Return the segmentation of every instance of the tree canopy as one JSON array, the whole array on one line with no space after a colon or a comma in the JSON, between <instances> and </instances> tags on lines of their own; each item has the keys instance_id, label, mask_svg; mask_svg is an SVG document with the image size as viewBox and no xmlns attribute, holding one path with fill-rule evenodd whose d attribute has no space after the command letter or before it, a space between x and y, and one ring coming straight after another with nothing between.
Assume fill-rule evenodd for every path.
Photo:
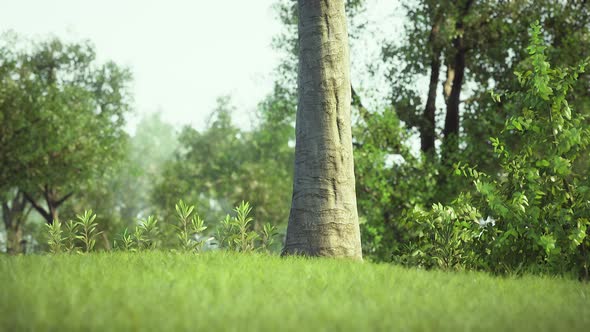
<instances>
[{"instance_id":1,"label":"tree canopy","mask_svg":"<svg viewBox=\"0 0 590 332\"><path fill-rule=\"evenodd\" d=\"M131 108L131 98L129 92L130 72L112 62L97 64L94 47L89 43L67 43L55 38L40 42L28 43L8 35L3 38L0 50L0 82L0 116L2 129L0 135L0 187L3 193L16 187L50 224L57 216L57 208L76 191L78 186L89 179L100 175L123 155L120 142L128 136L124 131L125 115ZM45 201L47 208L40 204L41 199Z\"/></svg>"}]
</instances>

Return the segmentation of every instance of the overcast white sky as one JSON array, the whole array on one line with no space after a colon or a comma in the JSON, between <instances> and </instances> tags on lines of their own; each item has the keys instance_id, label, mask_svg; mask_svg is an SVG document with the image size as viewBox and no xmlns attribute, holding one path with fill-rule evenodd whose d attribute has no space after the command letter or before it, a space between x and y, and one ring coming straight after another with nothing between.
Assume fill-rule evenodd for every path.
<instances>
[{"instance_id":1,"label":"overcast white sky","mask_svg":"<svg viewBox=\"0 0 590 332\"><path fill-rule=\"evenodd\" d=\"M273 37L282 30L271 7L275 0L53 0L0 0L0 27L2 31L10 29L26 37L43 38L52 34L68 40L88 39L94 42L100 62L109 59L131 68L134 75L135 110L140 114L161 110L164 120L177 125L191 124L199 129L220 95L231 94L239 109L236 120L243 125L248 122L256 105L272 88L271 72L278 63L279 55L270 46ZM385 8L395 1L371 0ZM373 12L383 16L385 10L376 8ZM132 118L128 128L133 127L137 120Z\"/></svg>"}]
</instances>

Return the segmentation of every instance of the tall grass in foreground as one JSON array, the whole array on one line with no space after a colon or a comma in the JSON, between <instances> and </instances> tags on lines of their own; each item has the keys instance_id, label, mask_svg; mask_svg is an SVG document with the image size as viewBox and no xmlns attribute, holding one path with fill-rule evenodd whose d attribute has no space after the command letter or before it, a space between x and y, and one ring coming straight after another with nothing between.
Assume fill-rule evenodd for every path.
<instances>
[{"instance_id":1,"label":"tall grass in foreground","mask_svg":"<svg viewBox=\"0 0 590 332\"><path fill-rule=\"evenodd\" d=\"M5 331L189 331L277 331L281 330L298 331L393 331L406 330L455 331L459 330L530 331L581 331L590 329L590 285L558 278L525 276L517 279L492 277L485 274L412 270L386 265L322 259L282 258L260 254L205 253L200 255L154 251L138 253L122 252L82 255L63 255L0 257L0 328Z\"/></svg>"}]
</instances>

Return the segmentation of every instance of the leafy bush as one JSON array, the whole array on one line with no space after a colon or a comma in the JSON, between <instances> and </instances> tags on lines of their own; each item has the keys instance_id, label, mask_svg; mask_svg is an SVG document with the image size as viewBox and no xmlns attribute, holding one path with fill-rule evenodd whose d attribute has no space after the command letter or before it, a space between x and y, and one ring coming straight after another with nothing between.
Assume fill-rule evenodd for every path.
<instances>
[{"instance_id":1,"label":"leafy bush","mask_svg":"<svg viewBox=\"0 0 590 332\"><path fill-rule=\"evenodd\" d=\"M482 228L480 232L472 226L471 220L478 220L479 214L476 209L468 204L462 204L464 201L462 197L454 202L452 206L444 206L439 203L433 205L429 212L420 207L416 207L404 216L406 220L411 220L416 226L414 230L415 242L411 242L400 249L404 254L394 256L394 261L407 265L430 267L439 267L445 269L462 269L472 266L473 254L469 249L469 245L486 230Z\"/></svg>"},{"instance_id":2,"label":"leafy bush","mask_svg":"<svg viewBox=\"0 0 590 332\"><path fill-rule=\"evenodd\" d=\"M195 206L185 204L181 199L175 206L179 223L172 225L177 239L176 245L166 245L167 236L165 231L171 227L166 224L161 229L157 217L151 216L140 220L132 233L126 228L114 243L114 248L125 251L137 251L158 249L163 246L170 249L179 248L184 251L201 251L206 241L199 239L203 231L207 229L202 218L195 211ZM232 218L229 214L219 225L217 231L222 247L232 251L245 252L257 250L269 252L275 238L278 234L276 228L269 223L264 224L259 234L252 229L251 205L244 201L234 209L236 215ZM103 231L97 231L96 215L89 210L78 216L78 222L70 221L65 224L65 233L62 223L56 220L54 224L47 226L48 244L52 253L69 252L76 252L81 244L85 253L94 250L96 238Z\"/></svg>"},{"instance_id":3,"label":"leafy bush","mask_svg":"<svg viewBox=\"0 0 590 332\"><path fill-rule=\"evenodd\" d=\"M96 243L96 237L102 233L101 231L97 231L96 214L93 214L92 210L87 210L81 215L77 215L78 221L69 220L69 221L65 223L65 231L64 231L62 222L57 219L51 224L46 224L48 239L48 243L51 253L59 253L64 252L69 253L78 251L78 243L81 243L84 247L84 252L89 252L93 250Z\"/></svg>"},{"instance_id":4,"label":"leafy bush","mask_svg":"<svg viewBox=\"0 0 590 332\"><path fill-rule=\"evenodd\" d=\"M588 158L590 139L590 128L585 113L572 111L567 99L569 90L588 64L588 59L575 68L552 68L547 61L539 23L530 26L531 42L527 50L530 56L521 66L522 71L516 73L521 87L521 91L506 93L502 96L492 93L492 97L498 102L505 97L504 107L520 110L519 114L508 119L501 137L490 139L502 170L497 174L486 174L464 163L455 164L455 173L472 179L475 191L473 195L461 195L448 206L436 205L429 211L414 210L406 215L406 222L417 221L414 231L416 245L401 252L395 257L398 261L426 266L438 266L446 268L467 267L483 269L502 273L526 270L559 273L577 272L588 278L590 241L587 235L590 216L590 184L588 174ZM516 147L508 148L504 141L510 136L519 138Z\"/></svg>"},{"instance_id":5,"label":"leafy bush","mask_svg":"<svg viewBox=\"0 0 590 332\"><path fill-rule=\"evenodd\" d=\"M61 253L63 249L63 243L64 239L63 235L62 224L57 218L52 224L46 224L48 235L48 243L50 250L50 252L55 254L57 253Z\"/></svg>"},{"instance_id":6,"label":"leafy bush","mask_svg":"<svg viewBox=\"0 0 590 332\"><path fill-rule=\"evenodd\" d=\"M204 243L204 241L199 241L194 238L208 227L204 226L204 221L197 213L193 213L195 206L187 206L181 199L178 204L175 205L175 207L179 221L179 225L177 227L177 236L180 242L180 247L186 251L197 251L201 250Z\"/></svg>"},{"instance_id":7,"label":"leafy bush","mask_svg":"<svg viewBox=\"0 0 590 332\"><path fill-rule=\"evenodd\" d=\"M390 109L380 112L369 113L361 109L361 121L353 128L356 188L364 256L374 260L389 261L391 257L391 251L409 241L407 225L400 222L403 211L410 209L417 205L427 206L436 201L433 196L439 188L436 184L437 174L434 161L424 158L418 158L412 154L409 142L411 133L405 129L394 111Z\"/></svg>"},{"instance_id":8,"label":"leafy bush","mask_svg":"<svg viewBox=\"0 0 590 332\"><path fill-rule=\"evenodd\" d=\"M65 223L65 237L64 241L65 249L66 252L73 252L77 250L76 244L78 223L72 220L69 220L69 221Z\"/></svg>"},{"instance_id":9,"label":"leafy bush","mask_svg":"<svg viewBox=\"0 0 590 332\"><path fill-rule=\"evenodd\" d=\"M148 216L147 218L139 221L139 225L136 229L136 238L138 249L156 249L159 245L160 241L159 237L160 231L158 224L158 220L153 216Z\"/></svg>"},{"instance_id":10,"label":"leafy bush","mask_svg":"<svg viewBox=\"0 0 590 332\"><path fill-rule=\"evenodd\" d=\"M278 234L277 230L275 226L270 224L271 223L265 223L262 230L259 235L260 243L259 248L264 251L268 252L270 251L270 247L274 244L274 237L278 235Z\"/></svg>"},{"instance_id":11,"label":"leafy bush","mask_svg":"<svg viewBox=\"0 0 590 332\"><path fill-rule=\"evenodd\" d=\"M136 242L134 239L133 235L129 233L128 229L126 228L121 235L122 247L119 248L126 251L133 251L134 249L133 247ZM117 247L117 243L115 239L114 246L116 249Z\"/></svg>"},{"instance_id":12,"label":"leafy bush","mask_svg":"<svg viewBox=\"0 0 590 332\"><path fill-rule=\"evenodd\" d=\"M243 201L233 210L237 213L235 217L231 217L227 214L225 219L220 223L221 227L218 233L222 245L231 250L243 252L251 251L255 249L255 242L260 236L254 231L250 230L250 223L254 220L249 215L252 209L249 203Z\"/></svg>"},{"instance_id":13,"label":"leafy bush","mask_svg":"<svg viewBox=\"0 0 590 332\"><path fill-rule=\"evenodd\" d=\"M259 233L251 229L253 220L249 215L252 209L249 203L242 201L239 206L234 208L235 216L226 215L225 219L220 221L217 233L222 247L232 251L245 252L259 250L269 252L271 246L274 242L274 238L278 235L277 228L269 223L264 224L262 229Z\"/></svg>"},{"instance_id":14,"label":"leafy bush","mask_svg":"<svg viewBox=\"0 0 590 332\"><path fill-rule=\"evenodd\" d=\"M77 215L78 220L75 225L70 223L68 230L74 235L76 225L81 229L81 233L75 237L82 241L84 245L84 251L88 252L92 251L96 243L96 237L102 233L96 230L97 224L95 221L97 215L92 213L92 210L86 210L83 215ZM72 251L74 248L74 244L71 247ZM69 242L72 243L73 242L70 238Z\"/></svg>"}]
</instances>

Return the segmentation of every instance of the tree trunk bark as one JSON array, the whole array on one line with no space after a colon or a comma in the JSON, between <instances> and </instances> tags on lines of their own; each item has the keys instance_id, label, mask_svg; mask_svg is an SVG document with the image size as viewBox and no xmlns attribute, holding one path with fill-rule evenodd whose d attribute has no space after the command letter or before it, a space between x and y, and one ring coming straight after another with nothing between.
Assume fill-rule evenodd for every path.
<instances>
[{"instance_id":1,"label":"tree trunk bark","mask_svg":"<svg viewBox=\"0 0 590 332\"><path fill-rule=\"evenodd\" d=\"M28 214L26 207L27 200L22 192L17 191L15 195L10 202L6 201L2 202L2 216L6 231L7 239L6 245L7 253L13 255L19 254L24 252L23 237L23 225Z\"/></svg>"},{"instance_id":2,"label":"tree trunk bark","mask_svg":"<svg viewBox=\"0 0 590 332\"><path fill-rule=\"evenodd\" d=\"M295 166L292 203L283 255L298 254L312 256L329 256L362 259L362 254L356 202L351 127L351 98L348 39L344 0L298 0L299 18L299 43L298 104L296 126Z\"/></svg>"},{"instance_id":3,"label":"tree trunk bark","mask_svg":"<svg viewBox=\"0 0 590 332\"><path fill-rule=\"evenodd\" d=\"M456 53L453 66L454 76L451 91L447 103L447 110L445 119L445 123L443 131L443 152L442 154L443 160L448 161L452 160L452 156L458 149L458 140L460 124L460 115L459 111L460 101L460 97L463 81L465 66L465 51L462 47L462 37L457 37L454 43L456 48Z\"/></svg>"},{"instance_id":4,"label":"tree trunk bark","mask_svg":"<svg viewBox=\"0 0 590 332\"><path fill-rule=\"evenodd\" d=\"M421 151L426 154L434 154L436 131L435 117L436 113L436 93L438 85L441 63L440 59L442 50L437 46L437 42L439 30L439 24L435 21L432 27L429 42L432 49L431 62L431 69L428 96L423 115L423 120L420 129L421 147ZM439 18L435 18L436 21Z\"/></svg>"},{"instance_id":5,"label":"tree trunk bark","mask_svg":"<svg viewBox=\"0 0 590 332\"><path fill-rule=\"evenodd\" d=\"M466 64L466 56L467 50L464 37L465 29L463 20L468 14L474 0L468 0L464 3L454 28L459 34L453 40L453 46L455 53L452 67L454 75L452 82L451 92L447 101L447 109L443 134L444 133L442 155L443 162L452 163L454 154L458 151L459 143L460 113L459 114L460 99Z\"/></svg>"},{"instance_id":6,"label":"tree trunk bark","mask_svg":"<svg viewBox=\"0 0 590 332\"><path fill-rule=\"evenodd\" d=\"M57 221L59 217L58 210L59 205L60 205L57 193L57 191L46 186L45 189L44 194L48 209L48 214L50 218L48 221L51 225L56 219Z\"/></svg>"},{"instance_id":7,"label":"tree trunk bark","mask_svg":"<svg viewBox=\"0 0 590 332\"><path fill-rule=\"evenodd\" d=\"M7 242L6 243L7 247L6 247L8 255L16 255L24 253L23 232L20 223L16 223L10 227L6 227Z\"/></svg>"},{"instance_id":8,"label":"tree trunk bark","mask_svg":"<svg viewBox=\"0 0 590 332\"><path fill-rule=\"evenodd\" d=\"M459 114L460 96L463 82L465 67L465 51L462 46L462 38L458 36L454 42L456 50L453 67L454 74L451 91L447 103L447 112L445 120L444 133L445 140L452 137L452 135L458 135L459 131L460 119Z\"/></svg>"},{"instance_id":9,"label":"tree trunk bark","mask_svg":"<svg viewBox=\"0 0 590 332\"><path fill-rule=\"evenodd\" d=\"M452 88L452 83L454 80L455 73L451 63L447 63L447 71L446 75L447 77L444 83L443 84L443 95L445 103L448 103Z\"/></svg>"}]
</instances>

